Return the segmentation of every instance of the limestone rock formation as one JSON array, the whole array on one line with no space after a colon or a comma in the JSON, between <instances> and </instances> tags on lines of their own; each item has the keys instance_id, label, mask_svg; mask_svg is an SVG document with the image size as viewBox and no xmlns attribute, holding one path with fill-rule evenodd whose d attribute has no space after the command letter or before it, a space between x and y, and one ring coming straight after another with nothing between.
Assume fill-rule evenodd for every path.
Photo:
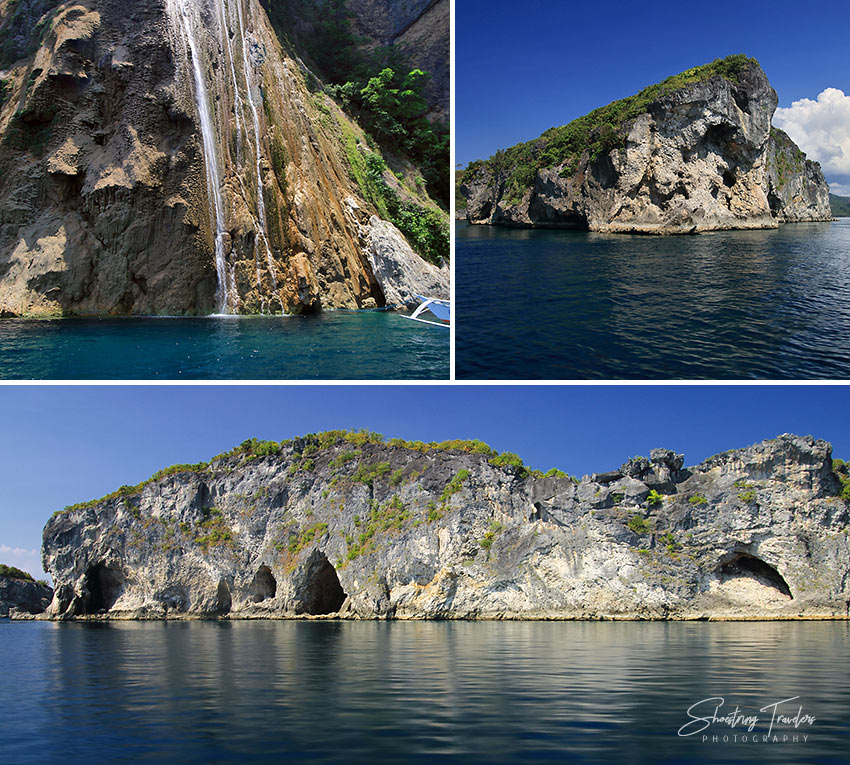
<instances>
[{"instance_id":1,"label":"limestone rock formation","mask_svg":"<svg viewBox=\"0 0 850 765\"><path fill-rule=\"evenodd\" d=\"M486 162L473 163L463 175L459 189L465 199L468 222L522 226L579 228L602 232L672 234L725 229L774 228L784 221L830 221L828 187L818 164L808 160L786 135L770 126L779 99L756 61L738 55L677 75L630 98L607 106L562 128L552 129L536 140L499 153Z\"/></svg>"},{"instance_id":2,"label":"limestone rock formation","mask_svg":"<svg viewBox=\"0 0 850 765\"><path fill-rule=\"evenodd\" d=\"M44 529L43 562L57 584L48 617L173 618L226 616L252 618L334 615L356 618L678 618L847 618L850 614L850 518L827 442L788 435L716 456L687 469L682 456L662 448L607 472L574 479L554 471L545 476L525 468L514 454L497 455L481 442L414 443L383 440L375 434L334 432L281 443L249 442L207 464L169 468L138 487L124 487L109 497L57 512Z\"/></svg>"},{"instance_id":3,"label":"limestone rock formation","mask_svg":"<svg viewBox=\"0 0 850 765\"><path fill-rule=\"evenodd\" d=\"M5 0L0 3L2 106L0 113L0 315L268 313L313 311L328 307L358 308L385 304L385 295L371 267L362 225L378 212L364 196L352 167L372 151L362 131L325 94L310 92L302 64L284 50L257 0L98 0L83 4L68 0ZM364 221L351 221L343 200L356 197Z\"/></svg>"},{"instance_id":4,"label":"limestone rock formation","mask_svg":"<svg viewBox=\"0 0 850 765\"><path fill-rule=\"evenodd\" d=\"M5 617L16 614L39 614L44 612L52 600L53 592L52 588L28 579L24 579L7 576L0 576L0 617Z\"/></svg>"}]
</instances>

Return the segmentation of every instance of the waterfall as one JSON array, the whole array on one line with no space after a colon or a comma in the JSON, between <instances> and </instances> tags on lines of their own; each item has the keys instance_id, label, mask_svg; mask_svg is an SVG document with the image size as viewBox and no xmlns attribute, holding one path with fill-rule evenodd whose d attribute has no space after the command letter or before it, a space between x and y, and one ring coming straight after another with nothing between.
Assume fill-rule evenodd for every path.
<instances>
[{"instance_id":1,"label":"waterfall","mask_svg":"<svg viewBox=\"0 0 850 765\"><path fill-rule=\"evenodd\" d=\"M236 0L237 5L240 37L242 44L243 63L247 90L247 99L250 106L253 120L256 157L257 189L258 211L261 229L258 233L258 238L261 237L265 246L269 273L275 290L277 289L277 280L272 256L267 235L267 223L261 171L261 163L262 157L259 116L254 98L254 90L251 73L251 68L247 51L247 42L241 0Z\"/></svg>"},{"instance_id":2,"label":"waterfall","mask_svg":"<svg viewBox=\"0 0 850 765\"><path fill-rule=\"evenodd\" d=\"M217 8L221 24L222 33L227 50L235 101L234 112L236 124L236 133L237 137L241 137L242 128L241 123L241 113L243 109L235 67L235 57L233 45L228 26L226 13L224 5L224 0L217 0ZM241 143L237 142L237 153L236 161L239 163L240 159L238 152Z\"/></svg>"},{"instance_id":3,"label":"waterfall","mask_svg":"<svg viewBox=\"0 0 850 765\"><path fill-rule=\"evenodd\" d=\"M225 314L232 310L233 298L232 291L229 287L224 238L226 234L224 208L221 191L222 187L216 147L215 132L195 34L196 27L200 25L194 12L196 8L192 0L168 0L169 8L172 12L172 17L178 21L185 42L188 46L194 75L195 98L201 124L202 142L205 161L208 192L210 199L211 215L215 223L215 260L218 283L216 297L216 305L218 313Z\"/></svg>"},{"instance_id":4,"label":"waterfall","mask_svg":"<svg viewBox=\"0 0 850 765\"><path fill-rule=\"evenodd\" d=\"M194 92L201 128L211 218L215 228L215 253L218 284L216 299L218 313L230 313L237 308L239 300L235 287L235 265L228 262L225 246L227 228L222 193L223 175L235 179L239 186L246 210L255 230L254 253L257 286L262 310L267 309L262 280L262 250L265 249L265 263L274 291L278 290L278 280L269 239L262 175L263 150L260 114L255 96L255 86L242 0L166 0L169 13L175 23L181 43L187 47L193 71ZM221 42L222 67L219 75L221 88L233 91L233 116L235 124L236 155L232 160L235 167L229 168L227 158L232 153L223 148L220 156L215 120L224 125L231 115L213 113L214 106L223 100L210 101L204 69L204 63L199 52L204 41L200 34L204 28L203 5L208 6L213 19L218 23ZM243 160L251 156L251 144L255 160L256 184L256 218L240 170ZM239 36L238 44L231 37L231 27ZM241 60L235 47L241 44ZM249 19L254 10L249 6Z\"/></svg>"}]
</instances>

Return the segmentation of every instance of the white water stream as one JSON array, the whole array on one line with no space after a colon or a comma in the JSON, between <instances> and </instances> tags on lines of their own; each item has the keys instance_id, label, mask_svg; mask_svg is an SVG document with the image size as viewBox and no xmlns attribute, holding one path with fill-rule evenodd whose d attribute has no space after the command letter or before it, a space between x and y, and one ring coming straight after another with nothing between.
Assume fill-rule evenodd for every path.
<instances>
[{"instance_id":1,"label":"white water stream","mask_svg":"<svg viewBox=\"0 0 850 765\"><path fill-rule=\"evenodd\" d=\"M195 34L196 28L199 24L196 5L190 0L168 0L173 17L179 22L183 37L189 48L194 77L196 103L201 124L202 141L205 160L207 182L212 216L215 223L215 258L218 283L216 297L217 313L225 314L231 312L232 296L228 285L226 255L224 248L224 237L226 233L224 208L221 190L222 186L216 149L215 132Z\"/></svg>"},{"instance_id":2,"label":"white water stream","mask_svg":"<svg viewBox=\"0 0 850 765\"><path fill-rule=\"evenodd\" d=\"M277 280L272 256L267 235L267 223L262 180L261 167L262 153L261 148L260 125L258 112L254 98L254 90L251 73L252 69L249 60L247 49L247 41L241 0L236 0L239 24L239 31L242 47L244 72L246 80L247 98L252 113L254 132L256 159L257 189L257 202L261 229L258 233L258 238L262 238L265 247L269 273L275 290L277 289Z\"/></svg>"},{"instance_id":3,"label":"white water stream","mask_svg":"<svg viewBox=\"0 0 850 765\"><path fill-rule=\"evenodd\" d=\"M235 0L236 8L235 24L238 28L244 83L241 83L237 71L237 55L228 20L228 11L233 0L214 0L211 10L217 18L229 66L229 73L234 95L234 111L236 134L236 176L256 232L255 245L255 259L258 293L265 309L259 251L260 246L264 247L266 263L273 287L277 290L278 282L267 232L267 221L262 179L262 144L260 119L255 97L242 0ZM238 306L239 298L235 288L234 265L229 268L225 245L227 228L222 191L223 184L214 117L203 68L204 64L200 54L201 42L200 32L203 26L198 0L167 0L168 10L190 55L194 85L194 94L200 122L211 216L215 230L215 256L217 279L216 305L218 313L232 313ZM243 159L243 127L247 143L253 143L257 180L257 220L251 212L248 195L238 169ZM253 137L243 118L246 102L250 110L253 126Z\"/></svg>"}]
</instances>

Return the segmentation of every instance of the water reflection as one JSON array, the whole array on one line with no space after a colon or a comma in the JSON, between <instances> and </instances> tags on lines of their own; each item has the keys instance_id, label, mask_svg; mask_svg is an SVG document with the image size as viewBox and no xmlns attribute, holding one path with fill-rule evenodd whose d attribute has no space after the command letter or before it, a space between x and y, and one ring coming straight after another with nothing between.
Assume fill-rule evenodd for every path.
<instances>
[{"instance_id":1,"label":"water reflection","mask_svg":"<svg viewBox=\"0 0 850 765\"><path fill-rule=\"evenodd\" d=\"M0 626L5 656L22 646L23 660L12 663L5 675L7 698L18 698L2 724L6 757L15 762L102 761L123 757L179 759L192 762L290 758L338 762L424 760L438 756L464 762L521 762L568 757L579 761L617 762L627 750L637 762L743 761L753 756L744 745L713 745L675 735L690 704L717 694L749 711L795 695L817 719L807 744L763 746L758 758L778 762L840 761L848 750L850 626L846 623L451 623L292 622L56 624L4 624Z\"/></svg>"},{"instance_id":2,"label":"water reflection","mask_svg":"<svg viewBox=\"0 0 850 765\"><path fill-rule=\"evenodd\" d=\"M465 377L523 378L592 377L850 377L850 218L833 223L785 225L780 230L719 232L692 237L621 236L565 231L535 231L459 226L457 230L458 330L458 375Z\"/></svg>"}]
</instances>

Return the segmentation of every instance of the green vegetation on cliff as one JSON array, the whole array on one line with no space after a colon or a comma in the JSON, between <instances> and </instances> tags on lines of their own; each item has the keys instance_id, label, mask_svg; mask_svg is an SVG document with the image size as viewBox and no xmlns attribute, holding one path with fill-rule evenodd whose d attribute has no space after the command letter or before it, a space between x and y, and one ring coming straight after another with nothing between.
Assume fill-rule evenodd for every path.
<instances>
[{"instance_id":1,"label":"green vegetation on cliff","mask_svg":"<svg viewBox=\"0 0 850 765\"><path fill-rule=\"evenodd\" d=\"M436 210L402 199L398 192L387 183L386 176L388 169L384 159L377 153L364 150L350 125L340 120L339 125L342 134L351 177L357 184L364 198L370 201L383 219L390 220L405 236L413 249L424 259L439 266L450 259L450 236L448 223Z\"/></svg>"},{"instance_id":2,"label":"green vegetation on cliff","mask_svg":"<svg viewBox=\"0 0 850 765\"><path fill-rule=\"evenodd\" d=\"M833 471L839 482L840 486L840 491L839 496L846 501L850 501L850 464L840 459L833 459Z\"/></svg>"},{"instance_id":3,"label":"green vegetation on cliff","mask_svg":"<svg viewBox=\"0 0 850 765\"><path fill-rule=\"evenodd\" d=\"M371 46L354 31L351 15L344 0L327 0L323 5L311 0L262 0L274 29L285 46L308 61L327 82L324 90L356 117L364 128L382 149L405 158L416 166L424 179L428 193L447 211L449 204L449 125L431 123L426 118L428 107L423 95L428 74L408 62L403 51L391 45ZM308 77L308 84L314 89L321 85Z\"/></svg>"},{"instance_id":4,"label":"green vegetation on cliff","mask_svg":"<svg viewBox=\"0 0 850 765\"><path fill-rule=\"evenodd\" d=\"M247 439L234 449L216 456L207 462L174 465L161 469L148 479L136 485L126 485L100 498L66 506L63 510L55 512L54 516L90 508L107 501L137 496L150 484L169 476L186 473L199 474L212 474L221 469L230 470L224 462L237 458L244 464L258 459L280 455L286 450L299 449L293 456L298 461L292 474L301 470L311 470L314 466L312 456L337 446L348 445L359 447L374 445L404 449L426 454L432 451L443 452L458 452L484 455L490 458L490 463L497 467L512 467L520 477L543 477L542 471L528 468L517 455L509 452L499 453L481 440L452 439L440 442L410 441L398 438L385 439L383 435L366 429L356 430L332 430L278 442L269 440ZM370 486L375 479L388 475L391 469L388 462L379 462L369 465L359 465L352 479ZM461 483L469 476L468 471L462 469L448 486L449 496L460 488ZM361 454L359 450L347 451L334 458L337 467L356 458ZM548 477L568 477L566 473L554 468L547 473ZM394 484L400 483L400 476L388 479Z\"/></svg>"},{"instance_id":5,"label":"green vegetation on cliff","mask_svg":"<svg viewBox=\"0 0 850 765\"><path fill-rule=\"evenodd\" d=\"M774 154L777 172L777 182L780 189L784 187L791 176L799 175L805 167L805 155L786 133L778 128L771 126L771 136L777 149Z\"/></svg>"},{"instance_id":6,"label":"green vegetation on cliff","mask_svg":"<svg viewBox=\"0 0 850 765\"><path fill-rule=\"evenodd\" d=\"M850 197L844 197L832 194L830 194L829 197L832 215L836 217L850 217Z\"/></svg>"},{"instance_id":7,"label":"green vegetation on cliff","mask_svg":"<svg viewBox=\"0 0 850 765\"><path fill-rule=\"evenodd\" d=\"M719 76L737 85L740 74L757 61L738 54L687 70L645 88L635 95L613 102L567 124L547 130L537 139L498 151L489 159L472 162L461 174L461 182L484 166L488 167L494 176L505 181L505 199L509 202L519 201L526 189L532 185L536 172L541 169L563 165L561 176L568 177L576 172L582 155L587 151L592 161L603 153L623 145L625 134L624 126L648 110L652 103L680 89Z\"/></svg>"},{"instance_id":8,"label":"green vegetation on cliff","mask_svg":"<svg viewBox=\"0 0 850 765\"><path fill-rule=\"evenodd\" d=\"M0 577L9 578L34 582L34 578L28 573L21 570L13 566L9 566L5 564L0 564Z\"/></svg>"}]
</instances>

